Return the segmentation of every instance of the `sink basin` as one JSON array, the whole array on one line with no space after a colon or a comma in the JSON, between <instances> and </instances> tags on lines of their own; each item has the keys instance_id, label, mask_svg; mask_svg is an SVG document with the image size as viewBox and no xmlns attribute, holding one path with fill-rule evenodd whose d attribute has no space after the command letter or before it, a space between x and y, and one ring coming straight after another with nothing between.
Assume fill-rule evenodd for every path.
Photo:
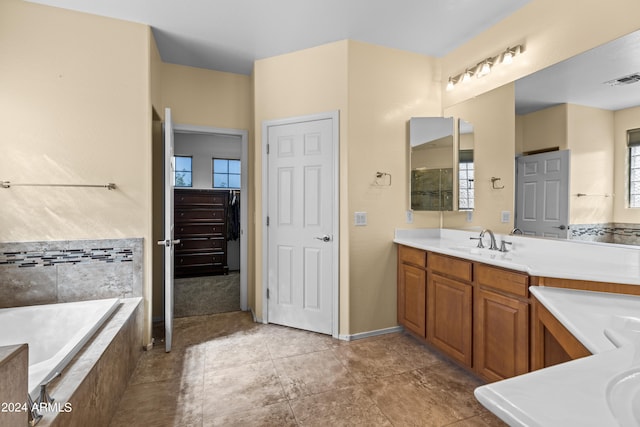
<instances>
[{"instance_id":1,"label":"sink basin","mask_svg":"<svg viewBox=\"0 0 640 427\"><path fill-rule=\"evenodd\" d=\"M607 401L611 411L622 427L640 426L640 365L622 373L612 379L607 386Z\"/></svg>"},{"instance_id":2,"label":"sink basin","mask_svg":"<svg viewBox=\"0 0 640 427\"><path fill-rule=\"evenodd\" d=\"M495 250L491 250L487 248L483 248L460 246L453 246L448 248L450 249L464 254L486 257L492 259L511 261L512 257L510 252L502 252Z\"/></svg>"},{"instance_id":3,"label":"sink basin","mask_svg":"<svg viewBox=\"0 0 640 427\"><path fill-rule=\"evenodd\" d=\"M450 247L451 250L468 254L481 255L485 254L489 252L489 250L485 248L468 247L460 246L453 246L455 247Z\"/></svg>"}]
</instances>

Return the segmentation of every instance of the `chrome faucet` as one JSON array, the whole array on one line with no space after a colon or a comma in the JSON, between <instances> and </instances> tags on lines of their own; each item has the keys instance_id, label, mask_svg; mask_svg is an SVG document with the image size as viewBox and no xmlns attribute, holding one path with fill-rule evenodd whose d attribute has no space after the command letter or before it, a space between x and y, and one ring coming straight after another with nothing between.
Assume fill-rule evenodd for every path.
<instances>
[{"instance_id":1,"label":"chrome faucet","mask_svg":"<svg viewBox=\"0 0 640 427\"><path fill-rule=\"evenodd\" d=\"M515 228L508 234L513 235L518 234L522 235L523 233L521 229L516 227L517 228Z\"/></svg>"},{"instance_id":2,"label":"chrome faucet","mask_svg":"<svg viewBox=\"0 0 640 427\"><path fill-rule=\"evenodd\" d=\"M487 232L489 233L490 237L490 244L489 249L492 250L498 250L498 247L496 242L494 233L489 229L484 229L480 234L480 239L482 239Z\"/></svg>"}]
</instances>

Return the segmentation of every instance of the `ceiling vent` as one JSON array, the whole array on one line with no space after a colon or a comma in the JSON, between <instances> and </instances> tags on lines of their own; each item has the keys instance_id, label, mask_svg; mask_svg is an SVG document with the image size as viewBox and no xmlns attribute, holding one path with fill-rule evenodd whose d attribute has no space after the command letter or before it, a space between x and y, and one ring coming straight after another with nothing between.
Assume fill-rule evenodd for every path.
<instances>
[{"instance_id":1,"label":"ceiling vent","mask_svg":"<svg viewBox=\"0 0 640 427\"><path fill-rule=\"evenodd\" d=\"M640 82L640 73L637 72L632 74L615 79L603 83L612 86L616 86L627 85L635 83Z\"/></svg>"}]
</instances>

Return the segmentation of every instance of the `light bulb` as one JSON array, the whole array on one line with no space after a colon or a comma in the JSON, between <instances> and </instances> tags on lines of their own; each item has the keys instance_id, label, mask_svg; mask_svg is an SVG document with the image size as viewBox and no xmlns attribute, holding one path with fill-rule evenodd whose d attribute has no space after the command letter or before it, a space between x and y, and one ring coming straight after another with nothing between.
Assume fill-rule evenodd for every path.
<instances>
[{"instance_id":1,"label":"light bulb","mask_svg":"<svg viewBox=\"0 0 640 427\"><path fill-rule=\"evenodd\" d=\"M462 83L466 83L466 82L470 81L471 77L471 74L469 70L466 70L462 78Z\"/></svg>"},{"instance_id":2,"label":"light bulb","mask_svg":"<svg viewBox=\"0 0 640 427\"><path fill-rule=\"evenodd\" d=\"M487 61L485 61L482 65L477 75L478 78L482 77L490 73L491 71L491 66L489 62Z\"/></svg>"},{"instance_id":3,"label":"light bulb","mask_svg":"<svg viewBox=\"0 0 640 427\"><path fill-rule=\"evenodd\" d=\"M513 61L513 52L509 49L508 49L503 53L502 63L508 65L512 63Z\"/></svg>"},{"instance_id":4,"label":"light bulb","mask_svg":"<svg viewBox=\"0 0 640 427\"><path fill-rule=\"evenodd\" d=\"M452 79L453 78L449 78L446 88L447 91L450 91L454 89L454 83Z\"/></svg>"}]
</instances>

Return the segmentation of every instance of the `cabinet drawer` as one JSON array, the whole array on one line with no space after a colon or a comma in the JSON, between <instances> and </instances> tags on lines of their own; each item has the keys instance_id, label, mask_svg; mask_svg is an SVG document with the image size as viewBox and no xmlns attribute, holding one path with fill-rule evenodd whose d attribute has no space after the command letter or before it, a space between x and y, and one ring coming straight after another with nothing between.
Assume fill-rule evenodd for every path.
<instances>
[{"instance_id":1,"label":"cabinet drawer","mask_svg":"<svg viewBox=\"0 0 640 427\"><path fill-rule=\"evenodd\" d=\"M492 267L482 264L478 264L476 267L476 275L478 284L487 287L489 287L523 297L528 297L529 275L513 271Z\"/></svg>"},{"instance_id":2,"label":"cabinet drawer","mask_svg":"<svg viewBox=\"0 0 640 427\"><path fill-rule=\"evenodd\" d=\"M221 253L207 253L205 254L186 254L182 255L176 254L175 259L175 264L176 268L182 266L212 265L222 265L224 260L224 255Z\"/></svg>"},{"instance_id":3,"label":"cabinet drawer","mask_svg":"<svg viewBox=\"0 0 640 427\"><path fill-rule=\"evenodd\" d=\"M175 218L174 218L176 222L187 221L199 221L220 222L224 222L225 217L225 213L224 209L176 209L175 212Z\"/></svg>"},{"instance_id":4,"label":"cabinet drawer","mask_svg":"<svg viewBox=\"0 0 640 427\"><path fill-rule=\"evenodd\" d=\"M176 190L174 194L174 202L175 206L184 205L196 206L195 205L211 207L222 207L225 205L226 193L219 193L192 191Z\"/></svg>"},{"instance_id":5,"label":"cabinet drawer","mask_svg":"<svg viewBox=\"0 0 640 427\"><path fill-rule=\"evenodd\" d=\"M472 281L473 275L472 276L473 266L472 262L452 257L442 255L434 253L429 253L429 267L434 271L466 281Z\"/></svg>"},{"instance_id":6,"label":"cabinet drawer","mask_svg":"<svg viewBox=\"0 0 640 427\"><path fill-rule=\"evenodd\" d=\"M426 265L426 251L402 245L400 245L398 249L400 262L403 263L412 264L424 268Z\"/></svg>"},{"instance_id":7,"label":"cabinet drawer","mask_svg":"<svg viewBox=\"0 0 640 427\"><path fill-rule=\"evenodd\" d=\"M210 252L213 251L215 252L223 250L225 241L223 237L216 238L181 238L180 243L176 245L176 251L206 251Z\"/></svg>"},{"instance_id":8,"label":"cabinet drawer","mask_svg":"<svg viewBox=\"0 0 640 427\"><path fill-rule=\"evenodd\" d=\"M199 223L197 224L176 224L174 231L176 238L179 238L193 236L201 236L205 235L213 237L224 236L225 230L224 224L217 223L213 223L203 224Z\"/></svg>"}]
</instances>

